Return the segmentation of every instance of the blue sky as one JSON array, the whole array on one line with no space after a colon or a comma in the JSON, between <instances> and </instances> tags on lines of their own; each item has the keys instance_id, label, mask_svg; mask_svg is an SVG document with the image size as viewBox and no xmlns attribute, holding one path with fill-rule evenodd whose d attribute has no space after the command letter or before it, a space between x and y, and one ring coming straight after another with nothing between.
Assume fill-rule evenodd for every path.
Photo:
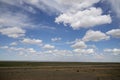
<instances>
[{"instance_id":1,"label":"blue sky","mask_svg":"<svg viewBox=\"0 0 120 80\"><path fill-rule=\"evenodd\" d=\"M120 5L120 0L66 0L0 0L0 60L5 61L3 60L32 61L60 61L89 62L120 62L120 8L119 3Z\"/></svg>"}]
</instances>

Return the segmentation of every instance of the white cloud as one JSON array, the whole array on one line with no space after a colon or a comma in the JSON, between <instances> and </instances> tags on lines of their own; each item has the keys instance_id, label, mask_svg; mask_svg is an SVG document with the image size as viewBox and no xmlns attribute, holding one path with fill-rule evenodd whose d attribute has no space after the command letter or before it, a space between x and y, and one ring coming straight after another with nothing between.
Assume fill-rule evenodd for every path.
<instances>
[{"instance_id":1,"label":"white cloud","mask_svg":"<svg viewBox=\"0 0 120 80\"><path fill-rule=\"evenodd\" d=\"M0 28L3 27L1 28L12 27L16 26L19 27L24 28L30 26L28 27L33 27L33 24L30 23L31 20L28 18L28 16L20 12L18 13L19 12L15 12L15 13L3 8L4 11L3 12L1 8L0 15L1 15L0 18L0 26L1 24Z\"/></svg>"},{"instance_id":2,"label":"white cloud","mask_svg":"<svg viewBox=\"0 0 120 80\"><path fill-rule=\"evenodd\" d=\"M25 10L34 14L36 13L36 11L33 7L29 6L24 6L24 10Z\"/></svg>"},{"instance_id":3,"label":"white cloud","mask_svg":"<svg viewBox=\"0 0 120 80\"><path fill-rule=\"evenodd\" d=\"M83 42L85 41L77 40L76 41L73 45L70 46L76 49L82 49L87 47L87 45Z\"/></svg>"},{"instance_id":4,"label":"white cloud","mask_svg":"<svg viewBox=\"0 0 120 80\"><path fill-rule=\"evenodd\" d=\"M28 48L27 51L31 53L36 53L37 51L32 48Z\"/></svg>"},{"instance_id":5,"label":"white cloud","mask_svg":"<svg viewBox=\"0 0 120 80\"><path fill-rule=\"evenodd\" d=\"M103 9L99 8L92 7L94 4L99 2L101 0L90 0L92 1L84 0L73 0L75 1L69 0L71 1L66 0L62 0L58 2L61 3L61 1L64 5L64 7L67 7L64 12L64 9L62 12L55 20L56 23L63 23L65 25L69 24L73 29L87 28L92 27L98 25L104 24L111 23L112 20L111 19L110 15L102 15L102 10Z\"/></svg>"},{"instance_id":6,"label":"white cloud","mask_svg":"<svg viewBox=\"0 0 120 80\"><path fill-rule=\"evenodd\" d=\"M105 59L105 55L102 54L104 53L94 52L94 54L92 54L92 58L95 59L97 59L96 62L97 62L98 58L100 60L101 60Z\"/></svg>"},{"instance_id":7,"label":"white cloud","mask_svg":"<svg viewBox=\"0 0 120 80\"><path fill-rule=\"evenodd\" d=\"M40 25L42 24L38 25L39 26L41 26L39 28L43 29L54 30L57 28L45 25Z\"/></svg>"},{"instance_id":8,"label":"white cloud","mask_svg":"<svg viewBox=\"0 0 120 80\"><path fill-rule=\"evenodd\" d=\"M84 0L55 0L51 1L47 0L18 0L14 1L10 0L1 0L1 1L6 3L12 5L23 8L24 9L23 5L29 7L31 5L38 8L38 9L42 10L46 12L50 11L51 12L66 12L66 10L75 9L81 9L92 6L94 3L97 3L101 0L90 0L92 1ZM28 5L24 5L24 3L30 4Z\"/></svg>"},{"instance_id":9,"label":"white cloud","mask_svg":"<svg viewBox=\"0 0 120 80\"><path fill-rule=\"evenodd\" d=\"M0 33L4 35L7 35L8 37L17 38L24 36L25 36L26 30L25 32L26 27L27 29L29 25L29 28L33 27L33 24L31 23L31 19L29 19L27 15L26 15L21 12L11 12L13 11L6 8L2 7L0 9L1 9L0 12Z\"/></svg>"},{"instance_id":10,"label":"white cloud","mask_svg":"<svg viewBox=\"0 0 120 80\"><path fill-rule=\"evenodd\" d=\"M102 15L102 10L99 8L91 7L93 8L91 8L81 11L80 10L76 12L77 11L73 12L67 12L60 15L56 18L55 22L58 23L62 23L62 21L64 25L70 24L69 25L74 29L87 28L92 27L98 25L109 23L111 23L111 19L110 15Z\"/></svg>"},{"instance_id":11,"label":"white cloud","mask_svg":"<svg viewBox=\"0 0 120 80\"><path fill-rule=\"evenodd\" d=\"M52 54L56 56L72 56L73 54L73 52L69 50L63 50L53 49L51 50L45 51L42 53L48 54Z\"/></svg>"},{"instance_id":12,"label":"white cloud","mask_svg":"<svg viewBox=\"0 0 120 80\"><path fill-rule=\"evenodd\" d=\"M24 38L21 42L26 44L30 44L41 45L42 44L42 40L38 39L36 39Z\"/></svg>"},{"instance_id":13,"label":"white cloud","mask_svg":"<svg viewBox=\"0 0 120 80\"><path fill-rule=\"evenodd\" d=\"M55 46L48 44L46 44L42 47L45 49L54 49L55 47Z\"/></svg>"},{"instance_id":14,"label":"white cloud","mask_svg":"<svg viewBox=\"0 0 120 80\"><path fill-rule=\"evenodd\" d=\"M33 48L21 48L13 47L9 47L9 50L17 51L19 53L29 54L30 53L37 53L37 51Z\"/></svg>"},{"instance_id":15,"label":"white cloud","mask_svg":"<svg viewBox=\"0 0 120 80\"><path fill-rule=\"evenodd\" d=\"M15 46L19 43L15 42L10 43L11 46Z\"/></svg>"},{"instance_id":16,"label":"white cloud","mask_svg":"<svg viewBox=\"0 0 120 80\"><path fill-rule=\"evenodd\" d=\"M4 49L8 49L10 47L6 46L0 46L0 48Z\"/></svg>"},{"instance_id":17,"label":"white cloud","mask_svg":"<svg viewBox=\"0 0 120 80\"><path fill-rule=\"evenodd\" d=\"M94 4L99 2L101 0L89 0L91 1L87 0L51 0L53 1L47 0L22 0L16 1L8 0L10 1L6 0L1 0L1 1L11 5L17 6L22 8L26 10L28 9L29 12L33 12L35 11L34 8L35 7L39 9L44 11L49 14L49 13L53 12L58 14L56 15L60 15L55 19L55 22L60 23L62 23L62 21L65 25L68 24L74 29L85 28L93 27L94 26L104 24L111 23L111 19L110 15L103 15L102 13L102 9L100 8L93 7ZM28 4L30 5L25 5L25 3ZM23 5L25 6L27 7L23 7Z\"/></svg>"},{"instance_id":18,"label":"white cloud","mask_svg":"<svg viewBox=\"0 0 120 80\"><path fill-rule=\"evenodd\" d=\"M98 41L103 40L107 40L111 37L108 36L104 33L100 31L98 31L88 30L82 40L85 41Z\"/></svg>"},{"instance_id":19,"label":"white cloud","mask_svg":"<svg viewBox=\"0 0 120 80\"><path fill-rule=\"evenodd\" d=\"M16 1L10 0L1 0L0 2L7 3L8 5L12 5L17 7L20 8L21 8L26 11L34 14L36 13L36 9L35 11L34 7L32 7L32 6L28 4L29 5L25 5L25 1L28 1L26 0L14 0ZM30 1L32 0L27 0ZM34 0L34 1L35 1L36 0Z\"/></svg>"},{"instance_id":20,"label":"white cloud","mask_svg":"<svg viewBox=\"0 0 120 80\"><path fill-rule=\"evenodd\" d=\"M120 29L113 29L105 33L112 36L116 38L120 38Z\"/></svg>"},{"instance_id":21,"label":"white cloud","mask_svg":"<svg viewBox=\"0 0 120 80\"><path fill-rule=\"evenodd\" d=\"M56 38L52 38L51 41L55 42L56 41L60 41L62 39L59 37L54 37Z\"/></svg>"},{"instance_id":22,"label":"white cloud","mask_svg":"<svg viewBox=\"0 0 120 80\"><path fill-rule=\"evenodd\" d=\"M71 51L77 55L87 55L87 54L94 54L95 53L96 47L94 45L87 45L85 42L79 39L76 39L76 40L71 42L70 44L73 44L73 45L70 46L74 49ZM74 44L73 44L74 43Z\"/></svg>"},{"instance_id":23,"label":"white cloud","mask_svg":"<svg viewBox=\"0 0 120 80\"><path fill-rule=\"evenodd\" d=\"M74 49L73 52L80 54L91 54L95 53L94 49Z\"/></svg>"},{"instance_id":24,"label":"white cloud","mask_svg":"<svg viewBox=\"0 0 120 80\"><path fill-rule=\"evenodd\" d=\"M117 17L119 17L120 19L120 0L107 0L111 5L113 10L114 10L117 15Z\"/></svg>"},{"instance_id":25,"label":"white cloud","mask_svg":"<svg viewBox=\"0 0 120 80\"><path fill-rule=\"evenodd\" d=\"M29 12L36 13L36 10L34 9L34 6L36 8L47 12L48 9L51 12L57 11L55 10L54 6L55 7L55 5L57 5L58 6L58 4L55 4L55 1L49 1L49 0L45 0L44 2L43 0L15 0L14 2L13 0L1 0L1 2L3 2L9 4L9 5L13 5L23 9ZM51 6L53 9L51 9ZM26 3L27 5L25 5ZM53 7L52 7L53 6Z\"/></svg>"},{"instance_id":26,"label":"white cloud","mask_svg":"<svg viewBox=\"0 0 120 80\"><path fill-rule=\"evenodd\" d=\"M36 54L38 52L33 48L22 48L10 47L11 50L18 51L18 53L22 53L27 55L28 54L34 54L32 53Z\"/></svg>"},{"instance_id":27,"label":"white cloud","mask_svg":"<svg viewBox=\"0 0 120 80\"><path fill-rule=\"evenodd\" d=\"M14 52L18 54L19 55L28 55L29 54L30 55L34 53L35 54L37 54L37 51L33 48L27 48L15 47L3 46L4 47L0 47L1 48L9 51L10 52L14 53Z\"/></svg>"},{"instance_id":28,"label":"white cloud","mask_svg":"<svg viewBox=\"0 0 120 80\"><path fill-rule=\"evenodd\" d=\"M112 48L114 49L104 49L104 52L109 53L116 55L119 55L120 53L120 49L116 48Z\"/></svg>"},{"instance_id":29,"label":"white cloud","mask_svg":"<svg viewBox=\"0 0 120 80\"><path fill-rule=\"evenodd\" d=\"M53 51L54 53L52 54L56 55L67 56L72 56L73 55L72 51L68 50L57 50L57 49Z\"/></svg>"},{"instance_id":30,"label":"white cloud","mask_svg":"<svg viewBox=\"0 0 120 80\"><path fill-rule=\"evenodd\" d=\"M25 30L21 29L23 28L15 27L12 27L8 28L4 28L0 29L0 33L4 35L7 35L9 37L16 38L20 37L25 36Z\"/></svg>"},{"instance_id":31,"label":"white cloud","mask_svg":"<svg viewBox=\"0 0 120 80\"><path fill-rule=\"evenodd\" d=\"M36 28L38 27L42 29L56 30L54 29L56 28L48 26L40 24L34 23L33 18L32 17L28 17L30 16L25 14L27 13L22 12L18 11L20 12L13 12L12 10L5 8L7 7L5 4L5 7L1 6L0 7L0 33L4 34L2 35L7 35L8 37L17 38L23 36L25 36L26 31L25 30L29 28L29 29L37 27ZM13 1L12 1L13 3L15 2Z\"/></svg>"}]
</instances>

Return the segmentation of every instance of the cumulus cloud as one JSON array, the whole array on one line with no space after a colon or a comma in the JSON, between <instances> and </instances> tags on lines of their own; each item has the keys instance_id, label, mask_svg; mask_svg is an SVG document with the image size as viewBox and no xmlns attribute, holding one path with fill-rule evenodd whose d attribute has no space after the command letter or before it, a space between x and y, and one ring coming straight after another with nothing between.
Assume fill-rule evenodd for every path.
<instances>
[{"instance_id":1,"label":"cumulus cloud","mask_svg":"<svg viewBox=\"0 0 120 80\"><path fill-rule=\"evenodd\" d=\"M73 52L81 54L91 54L95 53L94 49L74 49Z\"/></svg>"},{"instance_id":2,"label":"cumulus cloud","mask_svg":"<svg viewBox=\"0 0 120 80\"><path fill-rule=\"evenodd\" d=\"M112 49L104 49L104 52L109 53L116 55L119 55L120 53L120 49L118 48L114 48Z\"/></svg>"},{"instance_id":3,"label":"cumulus cloud","mask_svg":"<svg viewBox=\"0 0 120 80\"><path fill-rule=\"evenodd\" d=\"M4 7L0 6L1 7L0 10L1 8L0 13L0 33L4 35L7 35L8 37L17 38L24 36L25 36L26 31L25 28L27 28L29 25L29 28L33 27L32 23L30 23L31 19L29 19L27 15L26 15L21 12L13 12L10 10Z\"/></svg>"},{"instance_id":4,"label":"cumulus cloud","mask_svg":"<svg viewBox=\"0 0 120 80\"><path fill-rule=\"evenodd\" d=\"M8 8L8 4L9 4L10 7L11 8L12 5L16 5L14 7L21 4L17 4L20 3L20 0L15 1L9 0L11 1L5 0L2 1L6 3L7 3L7 4L2 3L0 3L4 5L0 5L0 33L4 35L7 35L8 37L17 38L24 36L25 36L26 30L27 28L31 29L29 28L40 27L42 29L49 29L53 30L56 28L47 26L40 24L34 23L32 16L30 19L29 15L25 15L27 14L21 11L14 11L11 9L10 9Z\"/></svg>"},{"instance_id":5,"label":"cumulus cloud","mask_svg":"<svg viewBox=\"0 0 120 80\"><path fill-rule=\"evenodd\" d=\"M82 11L72 12L67 12L62 14L56 18L55 22L58 23L62 23L62 21L64 25L69 24L73 29L86 28L92 27L98 25L109 23L111 23L111 20L110 15L102 15L102 10L99 8L95 8L93 7Z\"/></svg>"},{"instance_id":6,"label":"cumulus cloud","mask_svg":"<svg viewBox=\"0 0 120 80\"><path fill-rule=\"evenodd\" d=\"M76 41L73 45L71 45L72 48L79 49L86 48L88 46L83 42L85 41L81 41L80 40Z\"/></svg>"},{"instance_id":7,"label":"cumulus cloud","mask_svg":"<svg viewBox=\"0 0 120 80\"><path fill-rule=\"evenodd\" d=\"M0 33L4 35L7 35L9 37L16 38L20 37L25 36L25 32L27 32L21 28L17 27L12 27L8 28L4 28L0 29Z\"/></svg>"},{"instance_id":8,"label":"cumulus cloud","mask_svg":"<svg viewBox=\"0 0 120 80\"><path fill-rule=\"evenodd\" d=\"M18 51L16 52L21 53L25 53L23 54L30 53L37 53L37 51L33 48L24 48L18 47L20 48L14 47L9 47L8 50Z\"/></svg>"},{"instance_id":9,"label":"cumulus cloud","mask_svg":"<svg viewBox=\"0 0 120 80\"><path fill-rule=\"evenodd\" d=\"M42 52L45 54L53 54L55 56L72 56L73 54L73 52L69 50L63 50L55 49L51 49L53 50L49 50Z\"/></svg>"},{"instance_id":10,"label":"cumulus cloud","mask_svg":"<svg viewBox=\"0 0 120 80\"><path fill-rule=\"evenodd\" d=\"M9 47L9 50L18 51L18 53L29 54L33 53L37 53L37 51L33 48L21 48L13 47Z\"/></svg>"},{"instance_id":11,"label":"cumulus cloud","mask_svg":"<svg viewBox=\"0 0 120 80\"><path fill-rule=\"evenodd\" d=\"M0 48L3 49L8 50L8 51L13 53L14 52L18 54L22 54L21 53L25 55L26 54L34 54L32 53L37 54L37 51L33 48L25 48L21 47L23 48L19 47L13 47L5 46L1 46Z\"/></svg>"},{"instance_id":12,"label":"cumulus cloud","mask_svg":"<svg viewBox=\"0 0 120 80\"><path fill-rule=\"evenodd\" d=\"M26 44L30 44L41 45L42 44L42 40L38 39L36 39L24 38L21 42Z\"/></svg>"},{"instance_id":13,"label":"cumulus cloud","mask_svg":"<svg viewBox=\"0 0 120 80\"><path fill-rule=\"evenodd\" d=\"M112 36L116 38L120 38L120 29L113 29L105 33Z\"/></svg>"},{"instance_id":14,"label":"cumulus cloud","mask_svg":"<svg viewBox=\"0 0 120 80\"><path fill-rule=\"evenodd\" d=\"M50 12L49 13L53 12L51 13L57 13L58 15L58 17L56 17L55 22L58 23L62 23L66 25L68 24L74 29L87 28L92 27L98 25L104 24L108 24L112 22L110 15L108 14L109 15L101 14L103 13L101 8L97 8L93 6L95 4L101 1L99 0L89 0L91 1L87 0L55 0L51 1L47 0L21 0L17 1L19 0L14 1L10 0L9 1L7 0L1 0L2 2L12 5L17 6L29 11L33 12L35 11L34 8L35 7L46 12L46 13ZM27 7L23 7L23 5L25 6ZM29 5L24 5L27 4Z\"/></svg>"},{"instance_id":15,"label":"cumulus cloud","mask_svg":"<svg viewBox=\"0 0 120 80\"><path fill-rule=\"evenodd\" d=\"M15 42L10 43L11 46L15 46L19 43Z\"/></svg>"},{"instance_id":16,"label":"cumulus cloud","mask_svg":"<svg viewBox=\"0 0 120 80\"><path fill-rule=\"evenodd\" d=\"M85 41L98 41L103 40L107 40L111 37L108 36L104 33L100 31L98 31L88 30L82 40Z\"/></svg>"},{"instance_id":17,"label":"cumulus cloud","mask_svg":"<svg viewBox=\"0 0 120 80\"><path fill-rule=\"evenodd\" d=\"M74 44L70 46L73 48L73 53L81 54L85 54L83 55L87 54L91 54L95 53L95 49L91 48L88 47L85 43L85 42L78 39L77 38L74 42L73 40Z\"/></svg>"},{"instance_id":18,"label":"cumulus cloud","mask_svg":"<svg viewBox=\"0 0 120 80\"><path fill-rule=\"evenodd\" d=\"M45 49L54 49L55 47L55 46L48 44L46 44L42 47Z\"/></svg>"},{"instance_id":19,"label":"cumulus cloud","mask_svg":"<svg viewBox=\"0 0 120 80\"><path fill-rule=\"evenodd\" d=\"M28 52L32 53L36 53L37 51L32 48L28 48L28 50L27 48Z\"/></svg>"},{"instance_id":20,"label":"cumulus cloud","mask_svg":"<svg viewBox=\"0 0 120 80\"><path fill-rule=\"evenodd\" d=\"M52 38L51 41L55 42L56 41L60 41L62 39L59 37L54 37L56 38Z\"/></svg>"},{"instance_id":21,"label":"cumulus cloud","mask_svg":"<svg viewBox=\"0 0 120 80\"><path fill-rule=\"evenodd\" d=\"M117 15L117 17L119 17L120 19L120 0L107 0L111 5L113 10L114 10Z\"/></svg>"},{"instance_id":22,"label":"cumulus cloud","mask_svg":"<svg viewBox=\"0 0 120 80\"><path fill-rule=\"evenodd\" d=\"M32 24L30 23L31 19L28 18L28 16L20 12L15 12L15 13L9 10L3 8L2 10L1 8L0 15L1 15L0 18L0 26L1 24L0 28L1 28L5 27L3 28L8 27L14 27L15 26L23 28L28 27L26 26L32 27ZM2 11L3 10L5 11Z\"/></svg>"}]
</instances>

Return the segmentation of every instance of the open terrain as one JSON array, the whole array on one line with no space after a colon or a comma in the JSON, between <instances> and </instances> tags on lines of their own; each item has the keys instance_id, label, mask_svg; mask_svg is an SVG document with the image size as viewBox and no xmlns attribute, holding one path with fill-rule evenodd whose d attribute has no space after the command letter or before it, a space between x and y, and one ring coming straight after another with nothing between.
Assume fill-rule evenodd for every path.
<instances>
[{"instance_id":1,"label":"open terrain","mask_svg":"<svg viewBox=\"0 0 120 80\"><path fill-rule=\"evenodd\" d=\"M0 80L120 80L120 63L96 63L80 62L0 62Z\"/></svg>"}]
</instances>

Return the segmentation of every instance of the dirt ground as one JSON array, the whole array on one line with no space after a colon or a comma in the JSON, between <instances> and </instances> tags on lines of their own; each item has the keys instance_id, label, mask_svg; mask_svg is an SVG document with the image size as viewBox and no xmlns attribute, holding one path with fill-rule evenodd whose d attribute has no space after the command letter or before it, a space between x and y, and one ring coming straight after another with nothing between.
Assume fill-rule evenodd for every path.
<instances>
[{"instance_id":1,"label":"dirt ground","mask_svg":"<svg viewBox=\"0 0 120 80\"><path fill-rule=\"evenodd\" d=\"M63 66L64 65L60 66L41 66L31 67L27 66L23 67L0 67L0 80L120 80L120 64L114 65L116 64L109 65L105 65L101 64L103 65L81 65L73 66L75 65Z\"/></svg>"}]
</instances>

